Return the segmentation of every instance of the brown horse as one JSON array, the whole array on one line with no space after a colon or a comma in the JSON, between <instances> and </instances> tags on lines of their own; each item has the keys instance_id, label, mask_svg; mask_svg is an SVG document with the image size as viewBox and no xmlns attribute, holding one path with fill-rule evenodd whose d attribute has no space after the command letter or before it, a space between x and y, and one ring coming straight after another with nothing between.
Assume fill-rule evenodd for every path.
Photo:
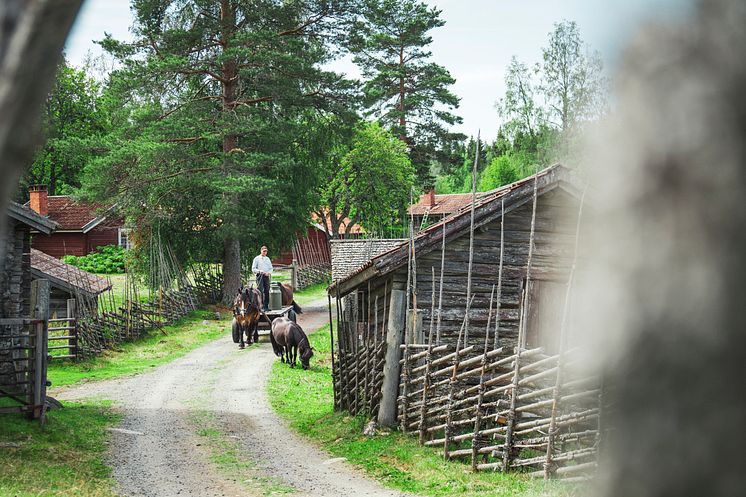
<instances>
[{"instance_id":1,"label":"brown horse","mask_svg":"<svg viewBox=\"0 0 746 497\"><path fill-rule=\"evenodd\" d=\"M244 334L246 337L246 343L250 345L253 341L258 343L258 332L257 325L261 315L261 308L262 304L260 291L252 287L242 287L234 300L233 311L234 317L232 325L233 339L235 343L239 343L240 348L244 349Z\"/></svg>"},{"instance_id":2,"label":"brown horse","mask_svg":"<svg viewBox=\"0 0 746 497\"><path fill-rule=\"evenodd\" d=\"M302 308L294 301L293 294L293 287L286 283L281 282L279 285L281 291L282 299L282 305L283 307L292 305L294 310L290 312L291 320L295 322L295 318L293 313L298 314L302 314Z\"/></svg>"},{"instance_id":3,"label":"brown horse","mask_svg":"<svg viewBox=\"0 0 746 497\"><path fill-rule=\"evenodd\" d=\"M272 323L270 338L274 352L278 356L292 367L295 367L298 354L300 352L301 363L304 370L308 369L310 359L313 355L313 351L306 335L301 327L286 317L277 317Z\"/></svg>"}]
</instances>

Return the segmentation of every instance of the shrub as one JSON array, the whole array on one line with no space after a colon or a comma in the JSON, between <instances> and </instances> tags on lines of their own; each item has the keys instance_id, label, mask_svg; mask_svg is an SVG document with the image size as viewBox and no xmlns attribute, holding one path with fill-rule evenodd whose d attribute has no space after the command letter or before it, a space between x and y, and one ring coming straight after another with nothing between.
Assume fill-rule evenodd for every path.
<instances>
[{"instance_id":1,"label":"shrub","mask_svg":"<svg viewBox=\"0 0 746 497\"><path fill-rule=\"evenodd\" d=\"M74 256L64 256L62 260L66 263L77 267L88 272L109 274L122 273L125 271L125 250L119 246L109 245L97 247L97 250L85 256L78 257Z\"/></svg>"}]
</instances>

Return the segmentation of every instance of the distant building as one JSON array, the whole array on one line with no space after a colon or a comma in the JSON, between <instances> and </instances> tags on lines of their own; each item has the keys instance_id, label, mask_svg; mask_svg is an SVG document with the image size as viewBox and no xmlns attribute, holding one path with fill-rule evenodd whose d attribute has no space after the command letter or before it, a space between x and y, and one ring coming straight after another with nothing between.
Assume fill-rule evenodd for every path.
<instances>
[{"instance_id":1,"label":"distant building","mask_svg":"<svg viewBox=\"0 0 746 497\"><path fill-rule=\"evenodd\" d=\"M46 185L32 185L29 190L30 199L27 205L35 212L57 223L59 228L50 236L32 238L32 247L54 257L60 258L65 255L83 256L88 254L100 246L115 245L129 248L130 244L128 231L124 226L123 218L116 213L116 206L108 206L79 202L66 195L48 196Z\"/></svg>"},{"instance_id":2,"label":"distant building","mask_svg":"<svg viewBox=\"0 0 746 497\"><path fill-rule=\"evenodd\" d=\"M422 194L418 202L410 206L407 214L412 216L414 228L416 232L438 222L444 218L470 208L472 200L472 193L450 194L436 194L433 188ZM477 201L484 196L492 192L481 192L476 195Z\"/></svg>"}]
</instances>

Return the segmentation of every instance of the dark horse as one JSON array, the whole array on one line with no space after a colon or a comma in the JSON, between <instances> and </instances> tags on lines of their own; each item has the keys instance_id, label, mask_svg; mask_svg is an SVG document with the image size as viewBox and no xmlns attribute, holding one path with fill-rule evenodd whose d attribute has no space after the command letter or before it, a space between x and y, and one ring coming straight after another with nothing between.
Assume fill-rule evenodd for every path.
<instances>
[{"instance_id":1,"label":"dark horse","mask_svg":"<svg viewBox=\"0 0 746 497\"><path fill-rule=\"evenodd\" d=\"M293 294L293 288L288 284L284 283L280 283L279 286L281 291L282 299L282 307L293 305L293 309L290 313L290 317L292 321L296 321L293 313L298 314L302 314L302 308L294 301Z\"/></svg>"},{"instance_id":2,"label":"dark horse","mask_svg":"<svg viewBox=\"0 0 746 497\"><path fill-rule=\"evenodd\" d=\"M252 287L242 287L239 291L234 301L233 310L234 317L232 325L233 339L235 343L239 343L239 348L244 348L244 334L246 337L246 343L251 344L253 339L254 343L258 342L258 332L257 325L261 315L261 295L259 291Z\"/></svg>"},{"instance_id":3,"label":"dark horse","mask_svg":"<svg viewBox=\"0 0 746 497\"><path fill-rule=\"evenodd\" d=\"M310 358L314 355L307 337L301 327L286 317L277 317L272 323L270 338L274 352L278 356L292 367L295 367L298 354L300 352L301 363L304 370L308 369Z\"/></svg>"}]
</instances>

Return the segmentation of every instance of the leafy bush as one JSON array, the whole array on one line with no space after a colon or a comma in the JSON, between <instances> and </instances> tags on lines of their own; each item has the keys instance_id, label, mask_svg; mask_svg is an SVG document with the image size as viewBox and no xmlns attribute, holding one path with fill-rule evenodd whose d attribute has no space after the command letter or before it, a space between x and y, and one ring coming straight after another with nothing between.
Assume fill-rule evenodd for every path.
<instances>
[{"instance_id":1,"label":"leafy bush","mask_svg":"<svg viewBox=\"0 0 746 497\"><path fill-rule=\"evenodd\" d=\"M72 255L64 256L62 260L66 263L72 265L89 272L109 274L122 273L125 271L125 251L122 247L111 245L97 247L97 250L85 256L76 257Z\"/></svg>"}]
</instances>

